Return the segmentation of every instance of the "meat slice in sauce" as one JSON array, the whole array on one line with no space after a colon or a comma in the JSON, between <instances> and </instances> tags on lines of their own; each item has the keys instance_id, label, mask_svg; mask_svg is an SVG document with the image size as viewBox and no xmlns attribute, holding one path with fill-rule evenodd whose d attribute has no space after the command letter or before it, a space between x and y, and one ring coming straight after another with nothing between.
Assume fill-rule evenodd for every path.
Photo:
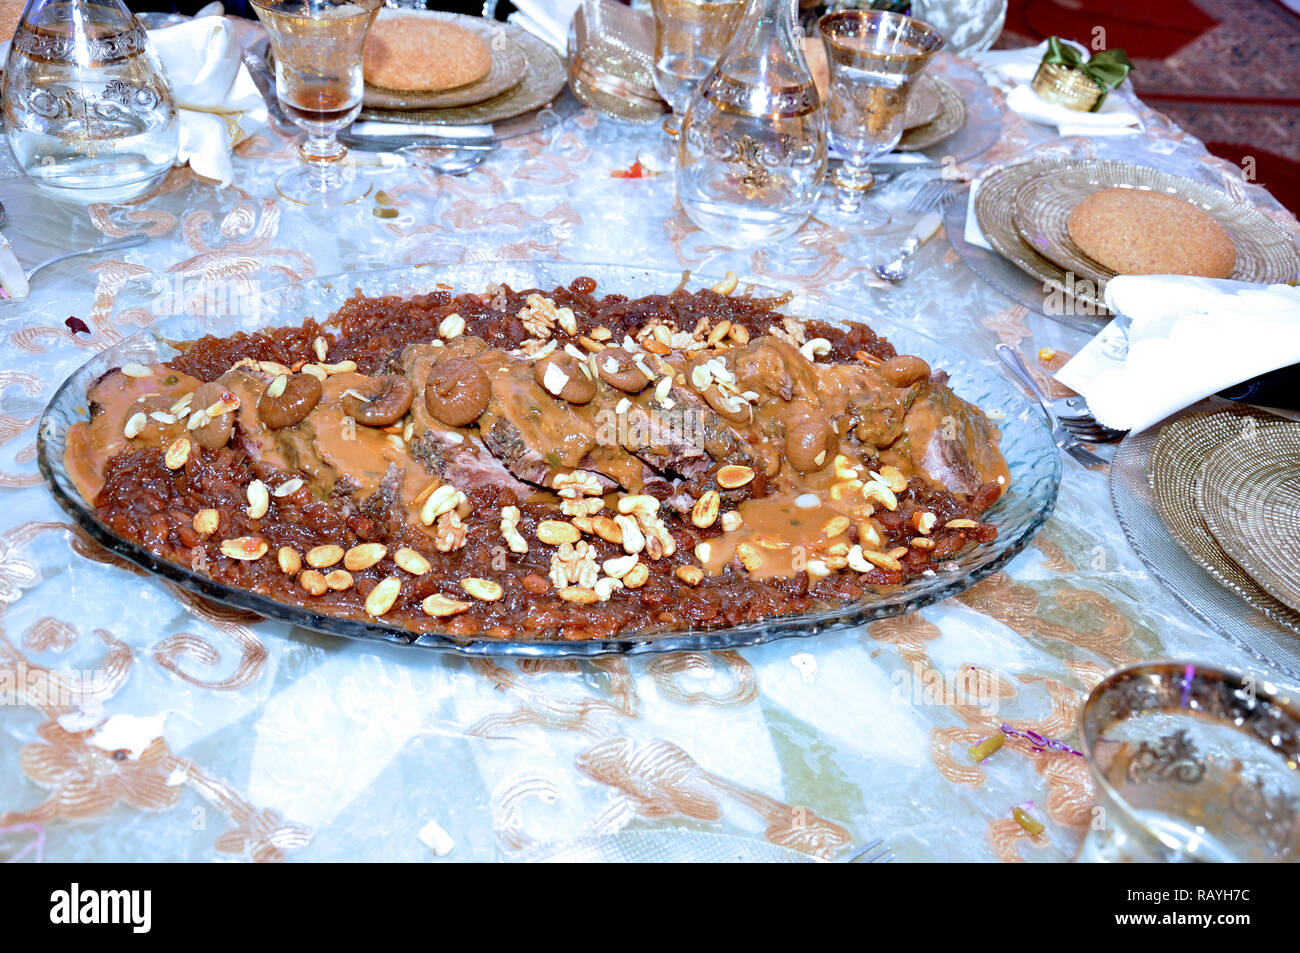
<instances>
[{"instance_id":1,"label":"meat slice in sauce","mask_svg":"<svg viewBox=\"0 0 1300 953\"><path fill-rule=\"evenodd\" d=\"M972 495L985 483L995 483L1005 487L1009 479L1009 471L998 449L999 436L996 428L978 408L957 396L946 384L942 375L935 375L926 389L911 405L904 420L902 434L889 449L886 458L908 460L919 474L935 485L946 487L950 492Z\"/></svg>"},{"instance_id":2,"label":"meat slice in sauce","mask_svg":"<svg viewBox=\"0 0 1300 953\"><path fill-rule=\"evenodd\" d=\"M671 407L666 407L652 395L632 403L626 414L626 422L623 428L623 445L656 472L689 480L697 479L722 462L751 465L757 459L743 432L727 422L697 394L685 387L675 387L670 393Z\"/></svg>"}]
</instances>

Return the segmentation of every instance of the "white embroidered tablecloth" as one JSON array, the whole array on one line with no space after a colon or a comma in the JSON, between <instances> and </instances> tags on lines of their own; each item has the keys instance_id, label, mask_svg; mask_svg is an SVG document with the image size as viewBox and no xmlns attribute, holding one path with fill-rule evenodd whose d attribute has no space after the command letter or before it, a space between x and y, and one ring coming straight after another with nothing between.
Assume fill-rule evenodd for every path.
<instances>
[{"instance_id":1,"label":"white embroidered tablecloth","mask_svg":"<svg viewBox=\"0 0 1300 953\"><path fill-rule=\"evenodd\" d=\"M812 287L870 317L883 312L995 364L995 343L1016 345L1044 380L1087 337L1011 302L973 275L940 236L921 251L914 277L891 289L869 276L868 262L884 261L912 224L903 206L922 179L915 173L881 190L898 214L888 232L860 237L810 223L780 246L730 251L695 229L675 205L672 176L636 180L610 176L660 144L659 126L626 127L584 111L555 130L509 143L470 175L454 179L370 155L367 170L399 215L381 219L369 199L325 220L279 201L272 180L297 160L293 144L269 131L237 148L234 185L224 190L177 169L159 193L133 206L74 206L38 193L4 156L0 192L10 217L5 233L25 261L142 229L152 240L117 257L78 259L39 276L27 303L0 303L0 670L17 689L0 694L0 858L197 860L228 859L498 860L578 837L636 831L721 833L828 857L882 835L902 860L1070 860L1091 820L1094 792L1082 757L1026 738L1027 731L1077 748L1076 711L1083 694L1109 669L1132 660L1169 656L1261 671L1256 661L1205 629L1143 569L1119 530L1102 472L1087 472L1067 457L1058 509L1032 546L1000 573L951 602L862 628L731 652L575 662L477 661L347 641L221 609L124 565L78 535L45 489L34 462L37 417L61 381L93 353L144 327L196 283L246 280L261 288L316 275L405 264L536 258L738 273L770 284ZM1143 108L1147 132L1121 144L1096 143L1098 155L1157 155L1193 176L1236 190L1292 229L1296 220L1182 132ZM108 731L70 705L48 703L39 688L69 672L95 673L95 694L78 700L114 718ZM974 168L1047 140L1049 133L1004 112L1000 139ZM938 677L950 685L975 667L996 706L950 704L924 689ZM973 764L966 749L1006 724L1020 732L986 763ZM1010 815L1027 801L1046 830L1031 838ZM139 751L113 757L121 736L140 740ZM64 323L79 316L93 333L73 335Z\"/></svg>"}]
</instances>

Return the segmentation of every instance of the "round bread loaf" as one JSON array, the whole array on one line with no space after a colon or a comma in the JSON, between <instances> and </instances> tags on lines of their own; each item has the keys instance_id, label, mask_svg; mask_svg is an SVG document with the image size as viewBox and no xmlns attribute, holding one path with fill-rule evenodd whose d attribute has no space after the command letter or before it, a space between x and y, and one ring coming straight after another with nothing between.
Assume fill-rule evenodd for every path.
<instances>
[{"instance_id":1,"label":"round bread loaf","mask_svg":"<svg viewBox=\"0 0 1300 953\"><path fill-rule=\"evenodd\" d=\"M1184 200L1163 194L1129 188L1108 188L1089 195L1069 215L1067 226L1070 237L1081 250L1095 261L1120 274L1175 274L1222 278L1230 277L1235 264L1235 252L1231 238L1219 223L1202 209Z\"/></svg>"},{"instance_id":2,"label":"round bread loaf","mask_svg":"<svg viewBox=\"0 0 1300 953\"><path fill-rule=\"evenodd\" d=\"M368 84L393 90L430 92L454 89L478 82L488 75L491 67L491 53L486 43L471 31L447 22L421 17L392 17L375 21L368 35L364 49L364 78Z\"/></svg>"}]
</instances>

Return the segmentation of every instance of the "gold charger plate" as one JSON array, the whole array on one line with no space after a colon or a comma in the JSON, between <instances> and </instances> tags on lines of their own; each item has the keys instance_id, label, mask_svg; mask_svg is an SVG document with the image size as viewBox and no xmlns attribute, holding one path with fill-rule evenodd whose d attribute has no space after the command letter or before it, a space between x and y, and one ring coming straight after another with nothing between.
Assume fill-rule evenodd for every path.
<instances>
[{"instance_id":1,"label":"gold charger plate","mask_svg":"<svg viewBox=\"0 0 1300 953\"><path fill-rule=\"evenodd\" d=\"M1247 282L1272 283L1292 281L1300 270L1300 252L1286 231L1253 206L1235 200L1207 184L1140 165L1112 160L1076 160L1026 181L1015 197L1014 220L1023 242L1065 270L1104 284L1117 273L1092 259L1075 244L1068 232L1068 216L1086 197L1102 189L1118 187L1153 192L1183 199L1206 211L1225 229L1233 243L1237 261L1230 278Z\"/></svg>"},{"instance_id":2,"label":"gold charger plate","mask_svg":"<svg viewBox=\"0 0 1300 953\"><path fill-rule=\"evenodd\" d=\"M437 109L472 106L501 95L519 85L527 72L528 62L521 48L504 33L504 24L476 17L436 11L380 9L379 19L423 18L450 23L475 33L486 43L491 54L491 63L488 75L480 80L448 90L434 91L413 91L395 90L366 83L363 102L366 107L392 109Z\"/></svg>"},{"instance_id":3,"label":"gold charger plate","mask_svg":"<svg viewBox=\"0 0 1300 953\"><path fill-rule=\"evenodd\" d=\"M905 131L925 125L935 120L941 114L942 102L940 91L933 77L924 72L917 80L908 97L904 115L903 126Z\"/></svg>"},{"instance_id":4,"label":"gold charger plate","mask_svg":"<svg viewBox=\"0 0 1300 953\"><path fill-rule=\"evenodd\" d=\"M1228 410L1185 416L1166 426L1161 432L1150 454L1147 477L1157 512L1173 540L1214 580L1264 615L1293 632L1300 634L1300 614L1269 594L1227 554L1212 535L1196 499L1196 480L1207 459L1225 444L1253 431L1258 433L1280 427L1295 427L1294 422L1241 406Z\"/></svg>"},{"instance_id":5,"label":"gold charger plate","mask_svg":"<svg viewBox=\"0 0 1300 953\"><path fill-rule=\"evenodd\" d=\"M1195 487L1197 506L1216 542L1264 591L1292 609L1300 612L1300 422L1263 428L1220 445L1201 467Z\"/></svg>"},{"instance_id":6,"label":"gold charger plate","mask_svg":"<svg viewBox=\"0 0 1300 953\"><path fill-rule=\"evenodd\" d=\"M497 123L535 111L549 104L562 93L568 80L563 58L546 43L514 25L499 23L509 41L523 53L527 65L521 80L514 88L495 97L469 106L437 109L415 109L397 110L363 107L360 119L456 126Z\"/></svg>"},{"instance_id":7,"label":"gold charger plate","mask_svg":"<svg viewBox=\"0 0 1300 953\"><path fill-rule=\"evenodd\" d=\"M1068 275L1059 265L1042 255L1023 241L1014 221L1015 199L1021 187L1034 177L1061 167L1065 161L1055 158L1039 158L996 168L988 172L980 179L974 205L978 225L993 249L1032 277L1042 282L1045 289L1056 289L1089 305L1088 313L1105 317L1111 315L1104 303L1104 286L1085 278L1081 281Z\"/></svg>"},{"instance_id":8,"label":"gold charger plate","mask_svg":"<svg viewBox=\"0 0 1300 953\"><path fill-rule=\"evenodd\" d=\"M918 151L940 143L955 134L965 125L967 114L965 102L957 87L942 76L932 74L929 78L937 95L939 104L937 115L932 120L914 128L906 128L895 151ZM923 73L922 81L928 76Z\"/></svg>"}]
</instances>

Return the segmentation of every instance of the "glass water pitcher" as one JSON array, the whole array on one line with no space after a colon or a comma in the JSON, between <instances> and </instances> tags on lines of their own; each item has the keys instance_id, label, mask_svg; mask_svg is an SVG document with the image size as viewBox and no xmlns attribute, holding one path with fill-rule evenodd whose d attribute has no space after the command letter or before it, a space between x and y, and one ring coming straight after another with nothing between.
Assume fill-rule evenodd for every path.
<instances>
[{"instance_id":1,"label":"glass water pitcher","mask_svg":"<svg viewBox=\"0 0 1300 953\"><path fill-rule=\"evenodd\" d=\"M824 178L826 167L826 121L795 27L799 0L748 0L746 12L729 47L693 94L682 122L676 176L678 198L690 219L706 231L734 246L778 240L795 232L809 216Z\"/></svg>"},{"instance_id":2,"label":"glass water pitcher","mask_svg":"<svg viewBox=\"0 0 1300 953\"><path fill-rule=\"evenodd\" d=\"M165 73L148 49L145 30L121 0L28 0L10 47L4 70L2 98L7 139L19 166L39 184L62 195L84 201L120 202L139 197L160 182L176 160L179 136L177 114Z\"/></svg>"}]
</instances>

